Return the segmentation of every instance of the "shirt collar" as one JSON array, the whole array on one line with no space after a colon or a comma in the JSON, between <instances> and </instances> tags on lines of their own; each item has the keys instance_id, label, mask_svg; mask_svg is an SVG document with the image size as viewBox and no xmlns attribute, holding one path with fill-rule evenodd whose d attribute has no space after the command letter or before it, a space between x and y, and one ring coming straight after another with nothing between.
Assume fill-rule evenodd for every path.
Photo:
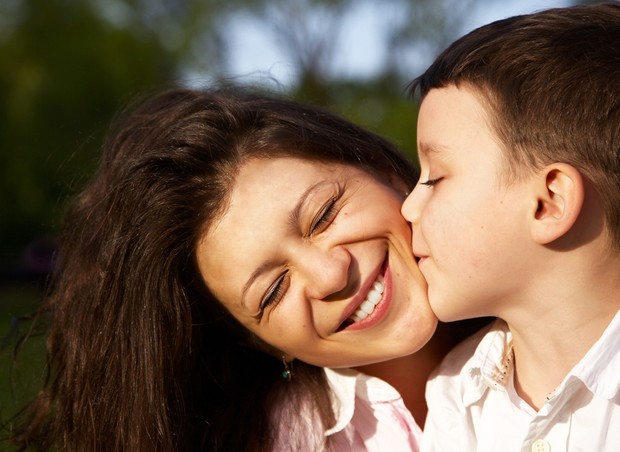
<instances>
[{"instance_id":1,"label":"shirt collar","mask_svg":"<svg viewBox=\"0 0 620 452\"><path fill-rule=\"evenodd\" d=\"M512 335L504 321L497 319L490 327L478 345L472 358L466 370L466 378L471 384L466 385L464 396L464 402L466 406L476 403L489 388L505 391L513 370L514 362L512 348Z\"/></svg>"},{"instance_id":2,"label":"shirt collar","mask_svg":"<svg viewBox=\"0 0 620 452\"><path fill-rule=\"evenodd\" d=\"M498 319L484 336L477 347L473 357L465 370L470 384L466 385L464 396L464 405L469 406L477 402L487 390L492 389L505 391L514 371L514 361L512 347L512 336L505 322ZM620 391L620 311L618 311L602 335L550 396L549 401L561 392L573 381L580 380L593 393L600 397L610 400L617 399Z\"/></svg>"},{"instance_id":3,"label":"shirt collar","mask_svg":"<svg viewBox=\"0 0 620 452\"><path fill-rule=\"evenodd\" d=\"M619 310L601 336L586 354L582 360L573 368L569 375L579 379L586 385L591 392L602 398L609 400L617 398L620 391L620 312Z\"/></svg>"},{"instance_id":4,"label":"shirt collar","mask_svg":"<svg viewBox=\"0 0 620 452\"><path fill-rule=\"evenodd\" d=\"M325 368L325 372L329 386L334 396L332 399L332 407L336 417L336 424L325 432L326 437L343 430L352 420L355 408L355 403L356 397L368 401L372 403L393 401L402 398L397 390L386 382L378 378L367 375L352 369L337 369Z\"/></svg>"}]
</instances>

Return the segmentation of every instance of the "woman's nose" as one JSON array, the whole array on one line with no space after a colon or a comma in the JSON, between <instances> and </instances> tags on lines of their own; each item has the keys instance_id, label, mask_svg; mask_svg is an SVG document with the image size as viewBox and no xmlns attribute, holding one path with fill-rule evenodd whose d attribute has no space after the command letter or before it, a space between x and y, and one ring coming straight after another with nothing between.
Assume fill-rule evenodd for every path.
<instances>
[{"instance_id":1,"label":"woman's nose","mask_svg":"<svg viewBox=\"0 0 620 452\"><path fill-rule=\"evenodd\" d=\"M305 254L302 258L303 263L301 265L306 276L307 282L307 294L311 299L329 300L333 300L348 296L344 293L348 288L351 276L350 274L353 259L348 249L342 246L338 246L327 250L323 250L315 248ZM342 293L342 297L338 296Z\"/></svg>"}]
</instances>

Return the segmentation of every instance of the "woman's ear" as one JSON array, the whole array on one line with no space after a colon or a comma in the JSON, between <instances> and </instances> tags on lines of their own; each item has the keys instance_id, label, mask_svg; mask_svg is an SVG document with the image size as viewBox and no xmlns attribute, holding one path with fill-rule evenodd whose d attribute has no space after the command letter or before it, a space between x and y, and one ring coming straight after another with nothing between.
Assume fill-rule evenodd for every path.
<instances>
[{"instance_id":1,"label":"woman's ear","mask_svg":"<svg viewBox=\"0 0 620 452\"><path fill-rule=\"evenodd\" d=\"M544 168L534 177L537 200L537 205L532 224L531 231L533 239L538 243L543 245L548 244L565 235L575 224L583 206L585 189L582 176L578 170L572 166L564 163L553 163Z\"/></svg>"}]
</instances>

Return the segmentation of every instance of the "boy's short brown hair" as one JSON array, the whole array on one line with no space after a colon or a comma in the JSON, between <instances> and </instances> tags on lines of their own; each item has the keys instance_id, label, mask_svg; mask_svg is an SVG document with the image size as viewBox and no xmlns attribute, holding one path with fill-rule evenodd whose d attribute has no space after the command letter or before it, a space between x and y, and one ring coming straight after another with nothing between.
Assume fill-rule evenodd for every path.
<instances>
[{"instance_id":1,"label":"boy's short brown hair","mask_svg":"<svg viewBox=\"0 0 620 452\"><path fill-rule=\"evenodd\" d=\"M552 9L497 21L474 30L449 46L422 75L410 83L410 94L420 93L423 98L431 89L453 85L467 87L477 94L486 107L491 128L501 141L505 156L507 180L514 180L528 170L534 170L553 162L563 162L574 166L592 183L599 194L604 207L606 222L616 249L620 249L620 2Z\"/></svg>"}]
</instances>

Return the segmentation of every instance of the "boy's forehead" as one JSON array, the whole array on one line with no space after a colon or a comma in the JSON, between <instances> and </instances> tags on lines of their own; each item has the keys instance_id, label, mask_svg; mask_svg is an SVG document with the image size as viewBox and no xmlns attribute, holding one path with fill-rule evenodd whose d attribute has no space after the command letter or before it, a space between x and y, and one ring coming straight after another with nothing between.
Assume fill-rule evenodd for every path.
<instances>
[{"instance_id":1,"label":"boy's forehead","mask_svg":"<svg viewBox=\"0 0 620 452\"><path fill-rule=\"evenodd\" d=\"M464 139L478 140L481 134L489 134L494 135L492 126L489 120L489 113L484 103L476 92L466 87L451 86L432 89L424 99L420 107L418 119L418 151L427 155L444 153L451 148L450 143L456 144Z\"/></svg>"}]
</instances>

